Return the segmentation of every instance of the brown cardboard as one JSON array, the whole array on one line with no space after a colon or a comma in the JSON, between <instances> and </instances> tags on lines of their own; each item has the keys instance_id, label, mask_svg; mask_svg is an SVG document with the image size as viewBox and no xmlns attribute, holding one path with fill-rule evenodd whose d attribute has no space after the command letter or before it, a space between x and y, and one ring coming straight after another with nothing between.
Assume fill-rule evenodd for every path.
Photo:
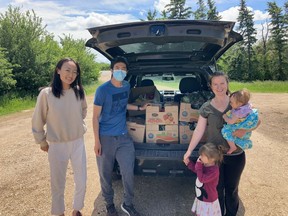
<instances>
[{"instance_id":1,"label":"brown cardboard","mask_svg":"<svg viewBox=\"0 0 288 216\"><path fill-rule=\"evenodd\" d=\"M146 125L146 143L164 143L177 144L179 143L178 134L178 125Z\"/></svg>"},{"instance_id":2,"label":"brown cardboard","mask_svg":"<svg viewBox=\"0 0 288 216\"><path fill-rule=\"evenodd\" d=\"M199 114L199 110L195 109L193 109L191 108L191 104L189 103L185 103L181 102L180 104L179 117L179 121L190 122L198 121Z\"/></svg>"},{"instance_id":3,"label":"brown cardboard","mask_svg":"<svg viewBox=\"0 0 288 216\"><path fill-rule=\"evenodd\" d=\"M146 87L141 87L133 88L131 89L128 102L130 103L147 101L153 101L155 92L156 91L156 87L154 86L148 86Z\"/></svg>"},{"instance_id":4,"label":"brown cardboard","mask_svg":"<svg viewBox=\"0 0 288 216\"><path fill-rule=\"evenodd\" d=\"M193 135L193 133L197 125L197 122L179 122L179 140L180 144L189 144ZM206 130L200 141L201 142L206 142L206 136L207 138Z\"/></svg>"},{"instance_id":5,"label":"brown cardboard","mask_svg":"<svg viewBox=\"0 0 288 216\"><path fill-rule=\"evenodd\" d=\"M142 143L144 142L145 128L144 119L143 122L141 122L136 119L137 120L132 119L128 119L126 123L128 132L131 137L132 138L134 142Z\"/></svg>"},{"instance_id":6,"label":"brown cardboard","mask_svg":"<svg viewBox=\"0 0 288 216\"><path fill-rule=\"evenodd\" d=\"M178 105L172 104L165 104L165 105L162 109L162 105L151 104L151 106L148 106L146 109L146 125L151 124L160 125L164 125L173 124L178 125Z\"/></svg>"},{"instance_id":7,"label":"brown cardboard","mask_svg":"<svg viewBox=\"0 0 288 216\"><path fill-rule=\"evenodd\" d=\"M153 103L153 99L156 89L156 87L154 86L149 86L145 87L142 87L132 88L130 92L128 103L135 105L139 105L141 106L147 103ZM146 111L130 110L128 110L128 115L129 117L145 115L146 113Z\"/></svg>"}]
</instances>

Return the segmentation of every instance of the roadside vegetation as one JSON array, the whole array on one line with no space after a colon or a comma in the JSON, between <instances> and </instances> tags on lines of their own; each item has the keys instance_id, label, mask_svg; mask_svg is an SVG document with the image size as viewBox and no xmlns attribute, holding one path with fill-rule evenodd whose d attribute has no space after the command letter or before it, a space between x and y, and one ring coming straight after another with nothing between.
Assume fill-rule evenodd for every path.
<instances>
[{"instance_id":1,"label":"roadside vegetation","mask_svg":"<svg viewBox=\"0 0 288 216\"><path fill-rule=\"evenodd\" d=\"M95 91L101 71L109 69L109 64L94 61L97 56L91 49L85 47L85 40L74 39L71 35L64 35L56 40L53 34L48 32L42 22L42 18L38 16L33 10L23 11L18 7L9 6L5 12L0 14L0 115L3 115L29 109L34 106L40 87L48 86L51 80L54 68L58 60L64 57L71 57L78 61L81 67L83 84L86 88L88 95ZM287 83L288 77L288 34L287 30L288 18L288 0L281 6L274 1L267 2L267 11L271 17L265 23L261 23L262 27L261 38L256 40L256 30L254 26L254 13L247 7L246 0L239 0L239 15L237 19L238 24L235 30L243 36L243 41L236 44L217 61L218 68L226 73L230 79L236 81L231 83L231 91L237 90L246 87L252 92L288 93ZM186 0L170 0L161 14L157 14L156 9L148 9L147 20L184 19L207 20L222 20L213 0L197 0L197 8L193 11L191 7L185 7ZM174 87L178 89L178 83Z\"/></svg>"},{"instance_id":2,"label":"roadside vegetation","mask_svg":"<svg viewBox=\"0 0 288 216\"><path fill-rule=\"evenodd\" d=\"M256 81L248 83L238 82L230 82L230 89L232 92L243 88L247 88L250 92L255 93L288 93L288 82L276 81ZM36 100L36 96L34 97L17 97L10 99L7 97L2 97L0 101L1 106L0 107L0 116L1 116L21 111L31 109L35 106ZM97 83L85 86L85 91L87 95L94 95L96 89L102 82L95 82ZM168 89L178 89L178 83L170 82ZM161 85L163 89L167 88L161 83L155 82L156 86Z\"/></svg>"}]
</instances>

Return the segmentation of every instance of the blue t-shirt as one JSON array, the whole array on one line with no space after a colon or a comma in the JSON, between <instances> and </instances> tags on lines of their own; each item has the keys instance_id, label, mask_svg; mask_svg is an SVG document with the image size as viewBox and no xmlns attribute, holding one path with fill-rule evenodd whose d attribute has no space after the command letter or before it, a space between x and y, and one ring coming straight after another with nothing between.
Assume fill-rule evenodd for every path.
<instances>
[{"instance_id":1,"label":"blue t-shirt","mask_svg":"<svg viewBox=\"0 0 288 216\"><path fill-rule=\"evenodd\" d=\"M110 82L112 81L108 81L103 84L97 88L94 100L94 105L101 106L102 109L99 120L99 134L102 135L117 136L122 135L127 133L126 119L126 115L128 100L130 89L130 84L126 81L122 81L122 87L116 87Z\"/></svg>"}]
</instances>

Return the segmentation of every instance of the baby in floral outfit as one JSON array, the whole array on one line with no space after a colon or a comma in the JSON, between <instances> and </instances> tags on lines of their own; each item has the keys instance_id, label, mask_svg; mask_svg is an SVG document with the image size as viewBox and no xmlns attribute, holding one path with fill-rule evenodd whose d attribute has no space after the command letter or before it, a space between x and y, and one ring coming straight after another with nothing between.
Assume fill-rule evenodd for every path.
<instances>
[{"instance_id":1,"label":"baby in floral outfit","mask_svg":"<svg viewBox=\"0 0 288 216\"><path fill-rule=\"evenodd\" d=\"M230 154L236 150L238 145L243 150L247 149L252 148L252 141L250 140L251 134L249 130L255 127L258 123L258 112L256 109L252 109L252 105L249 103L250 97L250 93L247 89L243 89L232 93L230 97L230 104L232 109L222 116L227 123L222 129L222 136L226 139L230 147L226 154ZM249 131L241 138L233 137L233 132L238 129L244 129Z\"/></svg>"}]
</instances>

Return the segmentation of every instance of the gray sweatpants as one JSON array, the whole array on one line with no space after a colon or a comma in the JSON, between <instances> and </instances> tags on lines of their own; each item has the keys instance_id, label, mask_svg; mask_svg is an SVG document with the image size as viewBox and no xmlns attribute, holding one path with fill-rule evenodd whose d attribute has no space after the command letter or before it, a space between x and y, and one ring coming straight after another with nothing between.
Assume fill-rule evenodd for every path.
<instances>
[{"instance_id":1,"label":"gray sweatpants","mask_svg":"<svg viewBox=\"0 0 288 216\"><path fill-rule=\"evenodd\" d=\"M124 191L124 201L126 205L132 204L132 200L134 196L134 190L133 192L134 182L134 171L135 153L134 144L132 140L128 134L118 136L100 136L100 141L102 149L102 153L101 156L97 156L97 162L100 179L102 194L107 205L113 204L114 192L112 185L112 173L114 165L115 159L116 159L120 167L120 172L122 176L122 180Z\"/></svg>"}]
</instances>

